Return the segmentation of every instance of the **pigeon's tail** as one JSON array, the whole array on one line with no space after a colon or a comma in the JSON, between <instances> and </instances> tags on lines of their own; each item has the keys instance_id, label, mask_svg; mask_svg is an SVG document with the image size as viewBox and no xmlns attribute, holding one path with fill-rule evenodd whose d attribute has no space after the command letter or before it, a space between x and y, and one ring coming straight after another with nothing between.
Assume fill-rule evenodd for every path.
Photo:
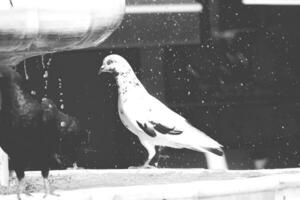
<instances>
[{"instance_id":1,"label":"pigeon's tail","mask_svg":"<svg viewBox=\"0 0 300 200\"><path fill-rule=\"evenodd\" d=\"M224 152L220 146L219 148L205 147L202 146L198 148L196 147L189 147L189 149L200 152L208 152L214 154L218 156L224 156Z\"/></svg>"},{"instance_id":2,"label":"pigeon's tail","mask_svg":"<svg viewBox=\"0 0 300 200\"><path fill-rule=\"evenodd\" d=\"M190 138L193 140L189 139L188 147L189 145L190 149L201 152L206 152L214 154L220 156L224 156L223 146L216 141L205 134L201 131L193 127L191 127L191 131L189 137Z\"/></svg>"},{"instance_id":3,"label":"pigeon's tail","mask_svg":"<svg viewBox=\"0 0 300 200\"><path fill-rule=\"evenodd\" d=\"M209 153L210 152L219 156L223 156L224 154L224 150L223 152L222 148L205 148L205 151L206 149Z\"/></svg>"}]
</instances>

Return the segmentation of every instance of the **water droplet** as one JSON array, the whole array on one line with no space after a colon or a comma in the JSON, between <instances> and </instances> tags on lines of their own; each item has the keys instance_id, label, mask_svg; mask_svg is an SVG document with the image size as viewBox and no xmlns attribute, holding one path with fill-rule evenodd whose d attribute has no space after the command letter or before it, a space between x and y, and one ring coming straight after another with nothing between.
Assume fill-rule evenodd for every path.
<instances>
[{"instance_id":1,"label":"water droplet","mask_svg":"<svg viewBox=\"0 0 300 200\"><path fill-rule=\"evenodd\" d=\"M41 55L41 60L42 68L45 69L46 69L46 67L44 61L44 55Z\"/></svg>"},{"instance_id":2,"label":"water droplet","mask_svg":"<svg viewBox=\"0 0 300 200\"><path fill-rule=\"evenodd\" d=\"M24 60L24 67L25 79L28 80L29 80L29 76L27 72L27 69L26 60Z\"/></svg>"},{"instance_id":3,"label":"water droplet","mask_svg":"<svg viewBox=\"0 0 300 200\"><path fill-rule=\"evenodd\" d=\"M48 72L47 69L44 73L43 78L48 78Z\"/></svg>"}]
</instances>

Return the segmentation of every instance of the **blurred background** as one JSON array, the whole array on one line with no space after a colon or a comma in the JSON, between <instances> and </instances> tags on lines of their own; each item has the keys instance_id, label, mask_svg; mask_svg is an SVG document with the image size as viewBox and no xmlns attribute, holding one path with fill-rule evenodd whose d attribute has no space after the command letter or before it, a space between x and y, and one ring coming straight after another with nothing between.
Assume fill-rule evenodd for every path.
<instances>
[{"instance_id":1,"label":"blurred background","mask_svg":"<svg viewBox=\"0 0 300 200\"><path fill-rule=\"evenodd\" d=\"M146 152L139 143L137 138L121 124L117 111L117 88L113 78L110 74L96 75L103 59L108 54L117 53L128 59L138 76L149 92L186 118L195 126L224 145L229 169L250 169L298 167L300 163L300 67L300 28L298 20L300 16L300 6L291 6L247 5L239 0L225 0L221 1L211 0L127 0L126 14L120 27L99 47L85 50L51 54L30 58L19 64L17 69L25 79L26 89L39 99L46 97L53 99L63 112L78 118L87 136L87 143L80 151L78 167L91 168L128 168L129 166L142 164L146 158ZM158 167L180 167L184 168L207 167L204 155L190 150L176 150L168 148L160 148L156 160Z\"/></svg>"}]
</instances>

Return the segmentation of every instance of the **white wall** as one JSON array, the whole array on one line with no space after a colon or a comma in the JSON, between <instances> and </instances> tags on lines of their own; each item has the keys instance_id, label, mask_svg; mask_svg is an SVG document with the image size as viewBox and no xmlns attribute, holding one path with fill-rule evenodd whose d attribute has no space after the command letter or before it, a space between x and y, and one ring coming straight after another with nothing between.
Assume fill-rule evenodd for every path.
<instances>
[{"instance_id":1,"label":"white wall","mask_svg":"<svg viewBox=\"0 0 300 200\"><path fill-rule=\"evenodd\" d=\"M1 146L0 149L0 185L8 187L6 186L8 186L9 176L8 161L8 157L6 153L1 149Z\"/></svg>"}]
</instances>

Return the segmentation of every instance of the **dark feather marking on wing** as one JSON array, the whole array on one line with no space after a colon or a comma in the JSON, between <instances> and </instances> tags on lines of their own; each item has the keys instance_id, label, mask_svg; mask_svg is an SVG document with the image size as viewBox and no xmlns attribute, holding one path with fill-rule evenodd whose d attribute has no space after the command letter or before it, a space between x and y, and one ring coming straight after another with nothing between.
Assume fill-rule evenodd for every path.
<instances>
[{"instance_id":1,"label":"dark feather marking on wing","mask_svg":"<svg viewBox=\"0 0 300 200\"><path fill-rule=\"evenodd\" d=\"M140 122L136 121L139 127L147 134L151 137L156 137L156 134L154 130L149 127L148 127L146 123L145 122L143 126Z\"/></svg>"},{"instance_id":2,"label":"dark feather marking on wing","mask_svg":"<svg viewBox=\"0 0 300 200\"><path fill-rule=\"evenodd\" d=\"M175 131L175 127L171 128L165 126L159 123L156 123L152 121L149 122L154 125L154 129L163 134L178 135L182 134L183 132L184 131L176 130Z\"/></svg>"}]
</instances>

